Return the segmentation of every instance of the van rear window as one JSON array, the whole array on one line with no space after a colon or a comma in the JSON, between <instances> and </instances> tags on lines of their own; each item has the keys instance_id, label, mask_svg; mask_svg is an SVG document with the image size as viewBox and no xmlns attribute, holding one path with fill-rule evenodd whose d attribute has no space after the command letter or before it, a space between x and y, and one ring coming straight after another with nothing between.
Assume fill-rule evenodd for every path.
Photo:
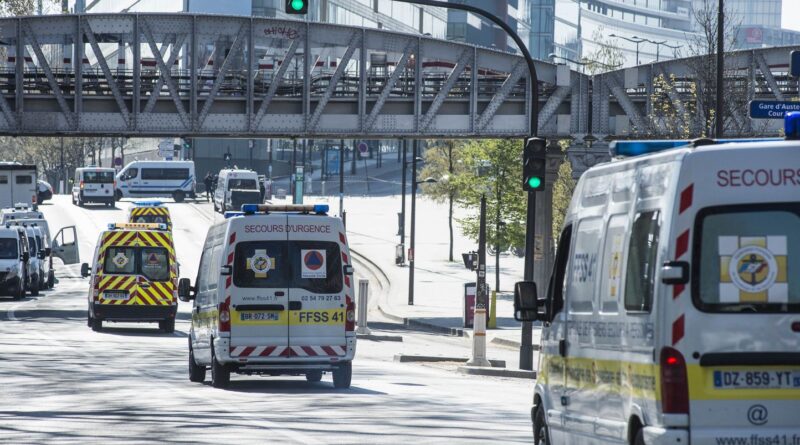
<instances>
[{"instance_id":1,"label":"van rear window","mask_svg":"<svg viewBox=\"0 0 800 445\"><path fill-rule=\"evenodd\" d=\"M110 172L84 171L83 174L83 181L86 183L113 183L115 178L114 172Z\"/></svg>"},{"instance_id":2,"label":"van rear window","mask_svg":"<svg viewBox=\"0 0 800 445\"><path fill-rule=\"evenodd\" d=\"M142 275L151 281L168 281L170 277L169 270L169 259L167 249L158 247L139 247L113 246L106 249L103 270L106 274L125 275Z\"/></svg>"},{"instance_id":3,"label":"van rear window","mask_svg":"<svg viewBox=\"0 0 800 445\"><path fill-rule=\"evenodd\" d=\"M313 293L337 293L341 291L343 278L342 273L341 254L337 243L313 241L256 241L252 242L242 242L236 245L234 265L234 283L237 287L248 288L301 288Z\"/></svg>"},{"instance_id":4,"label":"van rear window","mask_svg":"<svg viewBox=\"0 0 800 445\"><path fill-rule=\"evenodd\" d=\"M257 183L255 179L247 179L235 178L228 181L228 189L249 190L258 190Z\"/></svg>"},{"instance_id":5,"label":"van rear window","mask_svg":"<svg viewBox=\"0 0 800 445\"><path fill-rule=\"evenodd\" d=\"M694 244L692 281L694 302L699 309L710 312L795 313L800 312L800 205L794 204L779 205L736 206L707 209L698 214L695 233L701 237Z\"/></svg>"}]
</instances>

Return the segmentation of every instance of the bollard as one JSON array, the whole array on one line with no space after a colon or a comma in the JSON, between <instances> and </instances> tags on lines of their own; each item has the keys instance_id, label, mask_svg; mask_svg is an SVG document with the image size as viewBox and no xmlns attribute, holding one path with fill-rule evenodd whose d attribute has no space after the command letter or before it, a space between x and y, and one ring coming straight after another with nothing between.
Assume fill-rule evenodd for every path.
<instances>
[{"instance_id":1,"label":"bollard","mask_svg":"<svg viewBox=\"0 0 800 445\"><path fill-rule=\"evenodd\" d=\"M473 342L473 351L472 358L465 364L468 366L491 367L491 363L486 359L486 309L480 306L476 306L474 315Z\"/></svg>"},{"instance_id":2,"label":"bollard","mask_svg":"<svg viewBox=\"0 0 800 445\"><path fill-rule=\"evenodd\" d=\"M371 332L367 326L368 296L369 281L365 279L359 279L359 291L357 303L357 309L358 313L357 322L357 329L356 333L367 335L371 333Z\"/></svg>"},{"instance_id":3,"label":"bollard","mask_svg":"<svg viewBox=\"0 0 800 445\"><path fill-rule=\"evenodd\" d=\"M497 327L496 309L497 295L497 290L491 292L491 296L490 315L489 320L487 324L487 329L496 329Z\"/></svg>"}]
</instances>

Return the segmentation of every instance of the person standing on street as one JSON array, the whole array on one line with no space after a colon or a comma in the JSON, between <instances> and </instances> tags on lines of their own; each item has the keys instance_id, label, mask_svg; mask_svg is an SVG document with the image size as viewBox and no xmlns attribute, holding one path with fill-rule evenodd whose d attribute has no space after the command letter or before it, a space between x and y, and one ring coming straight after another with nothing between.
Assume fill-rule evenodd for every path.
<instances>
[{"instance_id":1,"label":"person standing on street","mask_svg":"<svg viewBox=\"0 0 800 445\"><path fill-rule=\"evenodd\" d=\"M206 176L205 176L203 181L205 186L207 202L210 202L210 200L212 189L213 177L210 172L211 171L208 171Z\"/></svg>"}]
</instances>

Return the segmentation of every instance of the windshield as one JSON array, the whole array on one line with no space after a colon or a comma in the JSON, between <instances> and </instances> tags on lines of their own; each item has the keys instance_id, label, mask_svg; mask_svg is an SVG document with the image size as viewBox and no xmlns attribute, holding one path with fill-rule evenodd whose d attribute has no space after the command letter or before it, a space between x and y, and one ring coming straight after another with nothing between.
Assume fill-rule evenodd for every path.
<instances>
[{"instance_id":1,"label":"windshield","mask_svg":"<svg viewBox=\"0 0 800 445\"><path fill-rule=\"evenodd\" d=\"M17 239L13 238L0 238L0 259L15 259L19 257L17 242Z\"/></svg>"},{"instance_id":2,"label":"windshield","mask_svg":"<svg viewBox=\"0 0 800 445\"><path fill-rule=\"evenodd\" d=\"M229 179L228 184L228 189L253 190L258 190L257 182L253 179L245 179L235 178L233 179Z\"/></svg>"},{"instance_id":3,"label":"windshield","mask_svg":"<svg viewBox=\"0 0 800 445\"><path fill-rule=\"evenodd\" d=\"M95 171L83 171L83 181L86 183L113 183L114 181L115 173L109 171L107 172L103 171L99 172Z\"/></svg>"},{"instance_id":4,"label":"windshield","mask_svg":"<svg viewBox=\"0 0 800 445\"><path fill-rule=\"evenodd\" d=\"M35 237L31 236L28 236L29 250L32 254L33 256L33 253L37 252L37 246Z\"/></svg>"},{"instance_id":5,"label":"windshield","mask_svg":"<svg viewBox=\"0 0 800 445\"><path fill-rule=\"evenodd\" d=\"M130 247L114 246L106 249L105 258L103 269L105 273L119 275L142 275L152 281L166 281L170 279L168 254L166 248L154 247Z\"/></svg>"},{"instance_id":6,"label":"windshield","mask_svg":"<svg viewBox=\"0 0 800 445\"><path fill-rule=\"evenodd\" d=\"M35 238L36 242L36 245L39 246L40 250L41 249L45 248L43 246L41 237L38 234Z\"/></svg>"},{"instance_id":7,"label":"windshield","mask_svg":"<svg viewBox=\"0 0 800 445\"><path fill-rule=\"evenodd\" d=\"M738 206L712 209L701 212L698 218L699 248L695 250L693 278L695 303L701 310L713 312L800 312L800 260L800 213L800 205Z\"/></svg>"},{"instance_id":8,"label":"windshield","mask_svg":"<svg viewBox=\"0 0 800 445\"><path fill-rule=\"evenodd\" d=\"M234 268L234 282L237 287L248 288L301 288L313 293L337 293L341 291L343 282L340 250L338 244L330 242L309 241L295 242L275 241L241 242L236 246Z\"/></svg>"},{"instance_id":9,"label":"windshield","mask_svg":"<svg viewBox=\"0 0 800 445\"><path fill-rule=\"evenodd\" d=\"M131 222L138 223L149 223L164 224L168 224L169 220L167 216L163 215L140 215L132 217Z\"/></svg>"}]
</instances>

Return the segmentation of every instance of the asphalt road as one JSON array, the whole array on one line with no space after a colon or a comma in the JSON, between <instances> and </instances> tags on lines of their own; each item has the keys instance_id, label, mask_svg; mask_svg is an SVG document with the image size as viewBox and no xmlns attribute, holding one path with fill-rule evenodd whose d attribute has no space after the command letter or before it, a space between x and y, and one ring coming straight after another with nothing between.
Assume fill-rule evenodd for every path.
<instances>
[{"instance_id":1,"label":"asphalt road","mask_svg":"<svg viewBox=\"0 0 800 445\"><path fill-rule=\"evenodd\" d=\"M454 364L428 366L393 362L395 353L416 353L469 356L469 345L464 340L398 330L404 343L359 341L354 367L353 386L348 390L334 390L328 375L319 383L307 383L303 377L258 377L234 376L230 388L223 390L188 382L187 361L188 304L181 304L175 334L157 332L155 325L108 324L101 333L92 332L86 325L86 297L89 283L79 276L79 265L59 268L57 289L17 302L0 297L0 443L224 443L395 444L404 442L453 444L530 443L529 409L532 381L466 376L456 373ZM83 209L71 205L68 198L57 196L54 203L42 206L54 233L62 226L77 224L82 261L90 262L98 232L110 222L124 220L125 202L113 211L98 207ZM183 277L194 278L206 230L215 217L207 204L171 204L177 253Z\"/></svg>"}]
</instances>

